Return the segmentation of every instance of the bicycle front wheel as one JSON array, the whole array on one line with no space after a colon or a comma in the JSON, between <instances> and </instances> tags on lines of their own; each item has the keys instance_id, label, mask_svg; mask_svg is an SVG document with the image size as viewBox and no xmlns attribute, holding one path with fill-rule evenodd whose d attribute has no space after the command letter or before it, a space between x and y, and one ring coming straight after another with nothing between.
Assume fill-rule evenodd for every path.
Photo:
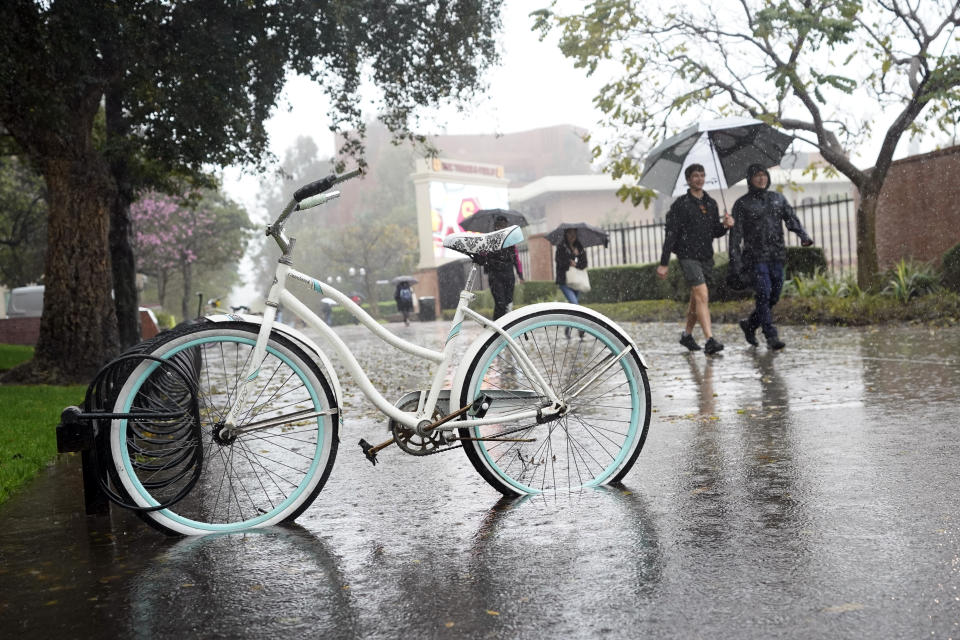
<instances>
[{"instance_id":1,"label":"bicycle front wheel","mask_svg":"<svg viewBox=\"0 0 960 640\"><path fill-rule=\"evenodd\" d=\"M292 520L311 504L325 483L334 462L339 438L335 398L323 373L295 342L276 334L269 339L263 364L251 378L235 423L240 432L225 431L223 423L243 381L248 375L259 327L251 323L231 322L198 325L176 333L149 353L165 363L145 359L123 383L113 408L116 413L184 413L181 418L113 419L110 438L113 478L129 501L144 509L138 513L149 523L165 531L185 535L235 531ZM171 375L171 367L176 367L184 375ZM191 407L194 390L199 403Z\"/></svg>"},{"instance_id":2,"label":"bicycle front wheel","mask_svg":"<svg viewBox=\"0 0 960 640\"><path fill-rule=\"evenodd\" d=\"M505 329L568 408L561 418L539 424L536 418L512 419L508 415L548 405L549 400L536 385L501 335L493 334L472 360L461 393L460 406L466 406L485 393L492 400L486 418L504 417L502 423L459 429L466 453L478 472L495 488L507 496L552 492L562 492L618 481L632 468L644 443L650 420L650 392L645 367L626 336L600 317L573 308L537 311L513 321Z\"/></svg>"}]
</instances>

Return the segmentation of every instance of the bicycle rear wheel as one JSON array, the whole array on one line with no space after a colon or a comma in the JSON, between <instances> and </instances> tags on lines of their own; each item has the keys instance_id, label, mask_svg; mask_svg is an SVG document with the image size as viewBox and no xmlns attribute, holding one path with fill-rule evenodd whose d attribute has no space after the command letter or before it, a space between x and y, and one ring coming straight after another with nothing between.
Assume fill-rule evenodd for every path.
<instances>
[{"instance_id":1,"label":"bicycle rear wheel","mask_svg":"<svg viewBox=\"0 0 960 640\"><path fill-rule=\"evenodd\" d=\"M171 375L170 367L151 360L140 363L123 384L114 405L114 412L184 412L183 418L141 420L113 419L110 438L113 480L131 502L145 509L162 506L166 508L138 512L147 522L167 532L188 535L234 531L292 520L311 504L324 485L334 462L339 440L335 398L323 373L295 342L276 334L271 335L262 365L250 381L247 396L237 416L236 425L245 431L233 435L222 430L223 422L250 365L259 327L251 323L233 322L192 326L158 345L150 354L179 368L186 376ZM198 406L192 409L192 390L197 394Z\"/></svg>"},{"instance_id":2,"label":"bicycle rear wheel","mask_svg":"<svg viewBox=\"0 0 960 640\"><path fill-rule=\"evenodd\" d=\"M502 423L459 429L464 449L477 471L496 489L507 496L552 492L562 492L618 481L632 468L644 444L650 421L650 389L644 365L626 337L605 320L574 308L539 310L516 320L505 328L563 402L568 403L568 410L561 418L540 424L536 419L510 420L506 415L547 405L548 400L527 377L502 335L493 334L472 360L461 392L460 406L465 406L484 394L493 399L486 418L506 417Z\"/></svg>"}]
</instances>

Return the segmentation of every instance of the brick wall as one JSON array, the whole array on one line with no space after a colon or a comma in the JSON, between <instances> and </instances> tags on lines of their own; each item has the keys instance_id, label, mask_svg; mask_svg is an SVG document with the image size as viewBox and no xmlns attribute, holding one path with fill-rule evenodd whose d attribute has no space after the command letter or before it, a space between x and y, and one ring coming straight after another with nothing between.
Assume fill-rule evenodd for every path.
<instances>
[{"instance_id":1,"label":"brick wall","mask_svg":"<svg viewBox=\"0 0 960 640\"><path fill-rule=\"evenodd\" d=\"M35 345L39 336L40 322L40 317L29 317L27 318L6 318L0 319L0 344L31 345Z\"/></svg>"},{"instance_id":2,"label":"brick wall","mask_svg":"<svg viewBox=\"0 0 960 640\"><path fill-rule=\"evenodd\" d=\"M0 344L35 345L39 336L41 317L19 317L15 318L0 318ZM159 333L159 329L147 313L141 310L140 314L141 330L141 338L146 339L153 337Z\"/></svg>"},{"instance_id":3,"label":"brick wall","mask_svg":"<svg viewBox=\"0 0 960 640\"><path fill-rule=\"evenodd\" d=\"M960 242L960 145L946 149L903 159L893 163L887 177L878 203L877 216L877 248L880 267L887 268L903 258L921 261L940 261L945 251Z\"/></svg>"},{"instance_id":4,"label":"brick wall","mask_svg":"<svg viewBox=\"0 0 960 640\"><path fill-rule=\"evenodd\" d=\"M530 269L530 273L526 274L526 278L532 281L550 281L554 280L553 270L554 256L554 251L553 247L542 234L533 236L528 239L528 245Z\"/></svg>"}]
</instances>

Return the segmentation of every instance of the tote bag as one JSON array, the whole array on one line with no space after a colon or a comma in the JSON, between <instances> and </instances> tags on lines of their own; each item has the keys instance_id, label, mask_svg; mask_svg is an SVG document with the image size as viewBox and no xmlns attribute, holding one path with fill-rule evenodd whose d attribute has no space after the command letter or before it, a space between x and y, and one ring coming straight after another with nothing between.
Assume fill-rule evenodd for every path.
<instances>
[{"instance_id":1,"label":"tote bag","mask_svg":"<svg viewBox=\"0 0 960 640\"><path fill-rule=\"evenodd\" d=\"M581 293L587 293L591 289L588 275L586 270L573 267L567 271L566 284L569 288Z\"/></svg>"}]
</instances>

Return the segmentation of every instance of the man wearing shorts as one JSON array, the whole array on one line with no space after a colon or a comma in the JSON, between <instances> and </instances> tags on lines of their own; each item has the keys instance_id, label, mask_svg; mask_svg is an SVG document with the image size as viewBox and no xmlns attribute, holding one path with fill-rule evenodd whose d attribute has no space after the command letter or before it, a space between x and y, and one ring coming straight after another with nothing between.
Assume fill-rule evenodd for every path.
<instances>
[{"instance_id":1,"label":"man wearing shorts","mask_svg":"<svg viewBox=\"0 0 960 640\"><path fill-rule=\"evenodd\" d=\"M693 352L702 349L691 334L698 321L706 340L703 349L706 354L715 354L725 347L713 337L708 303L709 299L707 282L711 279L713 267L713 239L724 235L733 224L733 219L726 211L721 222L717 202L703 190L705 171L701 164L691 164L685 170L685 177L689 186L687 193L675 199L666 216L666 230L660 264L657 268L657 275L662 279L667 278L671 253L676 254L686 282L691 288L690 300L686 315L686 323L680 337L680 344Z\"/></svg>"}]
</instances>

